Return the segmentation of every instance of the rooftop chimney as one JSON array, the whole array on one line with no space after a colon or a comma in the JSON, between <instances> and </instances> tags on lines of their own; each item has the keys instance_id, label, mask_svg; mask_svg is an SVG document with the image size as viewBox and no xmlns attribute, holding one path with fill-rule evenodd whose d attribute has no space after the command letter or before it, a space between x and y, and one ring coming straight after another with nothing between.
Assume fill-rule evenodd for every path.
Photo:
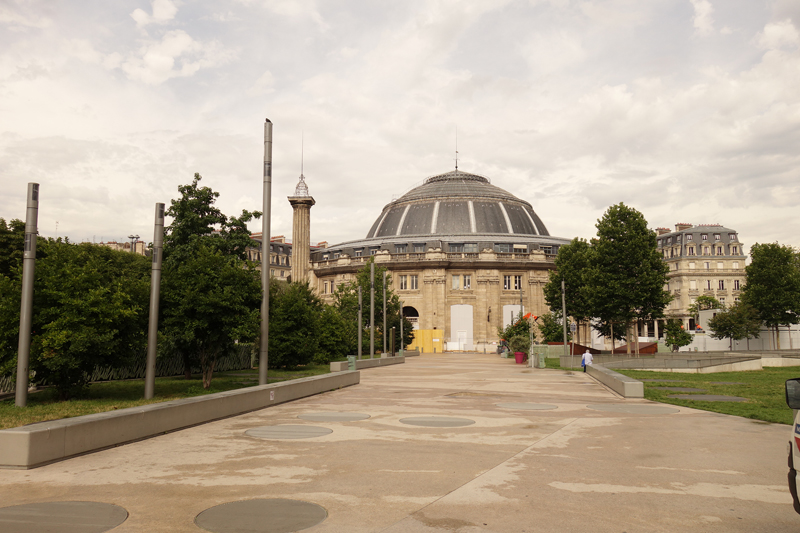
<instances>
[{"instance_id":1,"label":"rooftop chimney","mask_svg":"<svg viewBox=\"0 0 800 533\"><path fill-rule=\"evenodd\" d=\"M670 232L670 230L669 228L659 227L660 228L656 228L657 235L659 236Z\"/></svg>"},{"instance_id":2,"label":"rooftop chimney","mask_svg":"<svg viewBox=\"0 0 800 533\"><path fill-rule=\"evenodd\" d=\"M690 224L684 223L677 223L675 226L675 231L682 231L693 227L693 225L689 223Z\"/></svg>"}]
</instances>

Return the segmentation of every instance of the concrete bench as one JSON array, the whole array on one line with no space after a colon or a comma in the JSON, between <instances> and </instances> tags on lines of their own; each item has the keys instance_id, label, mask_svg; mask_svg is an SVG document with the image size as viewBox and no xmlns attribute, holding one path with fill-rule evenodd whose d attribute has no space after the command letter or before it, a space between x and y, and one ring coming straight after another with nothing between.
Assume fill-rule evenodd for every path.
<instances>
[{"instance_id":1,"label":"concrete bench","mask_svg":"<svg viewBox=\"0 0 800 533\"><path fill-rule=\"evenodd\" d=\"M355 365L356 370L360 370L364 369L397 364L401 364L405 362L405 357L397 356L393 357L387 356L383 356L379 358L356 360ZM348 370L348 361L343 361L341 362L330 362L330 372L339 372Z\"/></svg>"},{"instance_id":2,"label":"concrete bench","mask_svg":"<svg viewBox=\"0 0 800 533\"><path fill-rule=\"evenodd\" d=\"M42 422L0 431L0 468L33 468L74 456L103 449L223 418L232 416L360 383L360 372L352 371L303 378L285 382L251 387L201 396L58 420Z\"/></svg>"},{"instance_id":3,"label":"concrete bench","mask_svg":"<svg viewBox=\"0 0 800 533\"><path fill-rule=\"evenodd\" d=\"M601 365L589 365L586 372L592 377L616 392L626 398L644 398L644 390L642 382L609 369Z\"/></svg>"}]
</instances>

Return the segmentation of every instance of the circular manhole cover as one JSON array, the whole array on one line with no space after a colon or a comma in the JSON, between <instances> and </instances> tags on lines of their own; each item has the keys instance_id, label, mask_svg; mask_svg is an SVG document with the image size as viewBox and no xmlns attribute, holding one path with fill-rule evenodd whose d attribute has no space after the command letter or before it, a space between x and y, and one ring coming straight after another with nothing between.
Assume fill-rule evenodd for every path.
<instances>
[{"instance_id":1,"label":"circular manhole cover","mask_svg":"<svg viewBox=\"0 0 800 533\"><path fill-rule=\"evenodd\" d=\"M469 419L452 417L429 416L427 417L412 417L400 419L400 422L406 424L427 427L461 427L471 425L475 423L475 421Z\"/></svg>"},{"instance_id":2,"label":"circular manhole cover","mask_svg":"<svg viewBox=\"0 0 800 533\"><path fill-rule=\"evenodd\" d=\"M196 525L208 531L215 533L285 533L297 531L312 527L327 519L327 511L322 507L316 504L299 500L281 499L255 499L231 502L212 507L198 514L195 520Z\"/></svg>"},{"instance_id":3,"label":"circular manhole cover","mask_svg":"<svg viewBox=\"0 0 800 533\"><path fill-rule=\"evenodd\" d=\"M361 413L347 412L322 412L318 413L311 413L298 415L298 418L311 421L325 422L330 421L346 422L351 421L357 421L369 419L370 415Z\"/></svg>"},{"instance_id":4,"label":"circular manhole cover","mask_svg":"<svg viewBox=\"0 0 800 533\"><path fill-rule=\"evenodd\" d=\"M326 435L332 433L332 430L324 427L301 425L277 425L273 426L267 426L255 428L246 431L245 434L252 437L268 439L300 439L317 437Z\"/></svg>"},{"instance_id":5,"label":"circular manhole cover","mask_svg":"<svg viewBox=\"0 0 800 533\"><path fill-rule=\"evenodd\" d=\"M108 531L123 523L128 518L128 513L124 508L111 504L97 502L75 501L64 501L60 502L48 502L27 504L0 508L0 531L7 533L33 533L57 531L61 533L98 533Z\"/></svg>"},{"instance_id":6,"label":"circular manhole cover","mask_svg":"<svg viewBox=\"0 0 800 533\"><path fill-rule=\"evenodd\" d=\"M650 405L634 404L630 405L618 404L596 404L594 405L588 405L587 407L594 410L610 412L634 414L671 414L680 412L680 410L675 408L658 405Z\"/></svg>"},{"instance_id":7,"label":"circular manhole cover","mask_svg":"<svg viewBox=\"0 0 800 533\"><path fill-rule=\"evenodd\" d=\"M557 409L558 406L549 404L527 403L498 403L496 405L502 408L510 409L525 410L550 410Z\"/></svg>"}]
</instances>

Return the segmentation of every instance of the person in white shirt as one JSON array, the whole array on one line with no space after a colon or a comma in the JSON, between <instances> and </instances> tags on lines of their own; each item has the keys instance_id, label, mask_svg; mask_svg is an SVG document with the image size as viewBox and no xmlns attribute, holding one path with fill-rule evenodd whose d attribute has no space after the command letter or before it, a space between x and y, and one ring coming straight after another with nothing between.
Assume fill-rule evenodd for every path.
<instances>
[{"instance_id":1,"label":"person in white shirt","mask_svg":"<svg viewBox=\"0 0 800 533\"><path fill-rule=\"evenodd\" d=\"M593 360L593 356L589 351L588 348L584 354L583 353L582 360L582 364L584 371L585 373L586 371L586 367L592 364Z\"/></svg>"}]
</instances>

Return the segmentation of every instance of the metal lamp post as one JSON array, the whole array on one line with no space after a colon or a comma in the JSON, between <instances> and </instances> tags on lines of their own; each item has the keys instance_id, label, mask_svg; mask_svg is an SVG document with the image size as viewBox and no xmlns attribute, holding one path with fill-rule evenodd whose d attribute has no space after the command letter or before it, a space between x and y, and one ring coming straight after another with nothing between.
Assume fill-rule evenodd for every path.
<instances>
[{"instance_id":1,"label":"metal lamp post","mask_svg":"<svg viewBox=\"0 0 800 533\"><path fill-rule=\"evenodd\" d=\"M270 261L270 239L272 164L272 131L273 125L270 120L266 118L264 129L263 189L262 208L263 213L262 217L261 276L262 295L261 314L259 372L259 385L265 385L268 381L267 369L268 365L269 308Z\"/></svg>"},{"instance_id":2,"label":"metal lamp post","mask_svg":"<svg viewBox=\"0 0 800 533\"><path fill-rule=\"evenodd\" d=\"M152 252L151 283L148 336L145 378L145 399L152 399L154 395L155 370L156 364L158 320L161 276L164 224L165 203L156 203L155 208L154 236Z\"/></svg>"},{"instance_id":3,"label":"metal lamp post","mask_svg":"<svg viewBox=\"0 0 800 533\"><path fill-rule=\"evenodd\" d=\"M17 377L16 381L15 402L16 407L25 407L27 403L27 396L29 381L29 364L32 318L34 282L36 251L36 244L38 228L39 183L29 183L27 193L26 224L25 229L23 263L23 270L18 348Z\"/></svg>"}]
</instances>

